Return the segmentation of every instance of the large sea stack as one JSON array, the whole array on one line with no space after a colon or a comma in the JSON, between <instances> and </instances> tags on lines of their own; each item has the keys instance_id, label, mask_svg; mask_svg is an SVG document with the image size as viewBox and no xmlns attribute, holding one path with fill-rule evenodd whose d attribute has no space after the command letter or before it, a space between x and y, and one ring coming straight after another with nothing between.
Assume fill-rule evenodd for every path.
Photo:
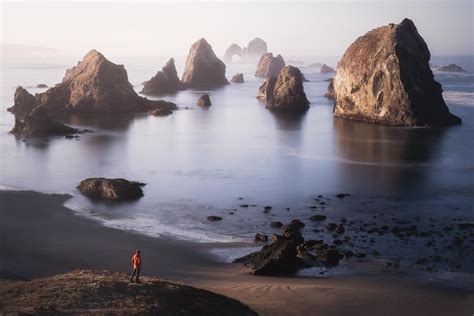
<instances>
[{"instance_id":1,"label":"large sea stack","mask_svg":"<svg viewBox=\"0 0 474 316\"><path fill-rule=\"evenodd\" d=\"M143 83L144 87L140 93L148 95L154 95L158 96L166 94L174 93L180 90L182 90L183 86L180 80L177 75L174 59L171 57L164 67L153 77L149 80Z\"/></svg>"},{"instance_id":2,"label":"large sea stack","mask_svg":"<svg viewBox=\"0 0 474 316\"><path fill-rule=\"evenodd\" d=\"M292 112L303 112L309 108L309 102L306 97L303 86L303 76L301 72L298 68L291 66L286 66L281 71L277 78L273 77L266 80L259 89L258 98L266 102L266 107L271 110L275 111Z\"/></svg>"},{"instance_id":3,"label":"large sea stack","mask_svg":"<svg viewBox=\"0 0 474 316\"><path fill-rule=\"evenodd\" d=\"M267 53L262 55L256 69L255 76L263 78L269 78L278 76L282 68L286 66L282 56L278 55L274 58L272 53Z\"/></svg>"},{"instance_id":4,"label":"large sea stack","mask_svg":"<svg viewBox=\"0 0 474 316\"><path fill-rule=\"evenodd\" d=\"M211 89L230 84L225 77L225 72L226 66L214 53L210 44L203 38L202 38L193 44L190 50L186 61L185 68L182 79L182 82L188 87L198 89Z\"/></svg>"},{"instance_id":5,"label":"large sea stack","mask_svg":"<svg viewBox=\"0 0 474 316\"><path fill-rule=\"evenodd\" d=\"M224 61L227 63L232 62L232 57L235 56L242 57L242 55L243 49L238 45L234 43L230 45L225 52L224 57Z\"/></svg>"},{"instance_id":6,"label":"large sea stack","mask_svg":"<svg viewBox=\"0 0 474 316\"><path fill-rule=\"evenodd\" d=\"M248 44L243 50L242 53L243 58L249 60L258 60L262 55L267 53L267 43L261 39L260 38L256 38L251 41Z\"/></svg>"},{"instance_id":7,"label":"large sea stack","mask_svg":"<svg viewBox=\"0 0 474 316\"><path fill-rule=\"evenodd\" d=\"M338 64L337 71L333 81L335 103L334 116L392 125L411 126L447 126L461 123L461 119L450 113L443 99L441 85L434 80L433 74L429 66L430 53L425 42L418 32L413 22L406 18L399 24L391 24L371 30L351 44Z\"/></svg>"},{"instance_id":8,"label":"large sea stack","mask_svg":"<svg viewBox=\"0 0 474 316\"><path fill-rule=\"evenodd\" d=\"M67 114L89 115L144 112L154 108L176 109L176 105L172 103L163 101L151 101L138 95L134 90L128 79L127 73L123 65L116 65L105 58L102 54L95 50L91 50L76 66L71 69L67 70L62 82L44 92L34 96L34 101L23 88L19 87L15 94L15 104L8 110L17 115L24 116L37 108L41 108L51 117Z\"/></svg>"}]
</instances>

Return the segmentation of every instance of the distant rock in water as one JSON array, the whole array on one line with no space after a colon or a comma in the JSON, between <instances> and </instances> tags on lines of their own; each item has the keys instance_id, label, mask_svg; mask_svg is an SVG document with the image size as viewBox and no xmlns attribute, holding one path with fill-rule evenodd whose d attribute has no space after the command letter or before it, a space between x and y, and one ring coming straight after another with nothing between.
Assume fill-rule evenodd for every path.
<instances>
[{"instance_id":1,"label":"distant rock in water","mask_svg":"<svg viewBox=\"0 0 474 316\"><path fill-rule=\"evenodd\" d=\"M208 94L204 94L198 99L197 104L198 106L203 107L208 107L212 105L210 99L210 98Z\"/></svg>"},{"instance_id":2,"label":"distant rock in water","mask_svg":"<svg viewBox=\"0 0 474 316\"><path fill-rule=\"evenodd\" d=\"M464 72L465 70L461 67L455 64L450 64L446 66L443 66L437 69L438 71L447 72Z\"/></svg>"},{"instance_id":3,"label":"distant rock in water","mask_svg":"<svg viewBox=\"0 0 474 316\"><path fill-rule=\"evenodd\" d=\"M282 56L278 55L274 58L272 53L267 53L262 55L256 69L255 76L263 78L269 78L278 76L282 68L285 67L285 62Z\"/></svg>"},{"instance_id":4,"label":"distant rock in water","mask_svg":"<svg viewBox=\"0 0 474 316\"><path fill-rule=\"evenodd\" d=\"M173 282L150 277L140 276L140 283L129 283L130 276L122 272L83 270L77 270L71 272L28 281L8 280L3 280L0 289L0 313L7 315L245 315L257 316L254 311L238 301L212 292Z\"/></svg>"},{"instance_id":5,"label":"distant rock in water","mask_svg":"<svg viewBox=\"0 0 474 316\"><path fill-rule=\"evenodd\" d=\"M36 87L39 88L47 88L49 87L45 84L40 83L39 85L38 83Z\"/></svg>"},{"instance_id":6,"label":"distant rock in water","mask_svg":"<svg viewBox=\"0 0 474 316\"><path fill-rule=\"evenodd\" d=\"M309 68L320 68L324 65L322 63L316 62L317 63L312 63L307 66Z\"/></svg>"},{"instance_id":7,"label":"distant rock in water","mask_svg":"<svg viewBox=\"0 0 474 316\"><path fill-rule=\"evenodd\" d=\"M226 66L221 60L216 57L211 47L204 38L202 38L193 44L190 50L186 61L185 68L182 79L182 82L188 87L198 89L211 89L230 84L225 77Z\"/></svg>"},{"instance_id":8,"label":"distant rock in water","mask_svg":"<svg viewBox=\"0 0 474 316\"><path fill-rule=\"evenodd\" d=\"M156 96L173 93L183 89L183 85L177 75L174 59L170 57L170 59L162 69L154 77L147 81L143 83L144 87L140 93L148 95L156 95Z\"/></svg>"},{"instance_id":9,"label":"distant rock in water","mask_svg":"<svg viewBox=\"0 0 474 316\"><path fill-rule=\"evenodd\" d=\"M323 64L320 68L320 72L323 73L335 73L335 70L334 69L330 67L325 64Z\"/></svg>"},{"instance_id":10,"label":"distant rock in water","mask_svg":"<svg viewBox=\"0 0 474 316\"><path fill-rule=\"evenodd\" d=\"M338 64L337 71L333 81L335 102L334 115L340 117L392 125L411 126L444 126L462 123L461 119L450 113L443 99L441 85L433 79L433 74L429 66L430 53L425 42L418 32L413 22L405 18L400 24L392 24L377 28L360 37L351 44Z\"/></svg>"},{"instance_id":11,"label":"distant rock in water","mask_svg":"<svg viewBox=\"0 0 474 316\"><path fill-rule=\"evenodd\" d=\"M15 120L15 124L13 128L10 132L15 135L30 137L59 136L78 133L80 130L67 126L60 122L50 117L46 114L44 110L36 109L28 114L22 119L17 117Z\"/></svg>"},{"instance_id":12,"label":"distant rock in water","mask_svg":"<svg viewBox=\"0 0 474 316\"><path fill-rule=\"evenodd\" d=\"M242 73L238 73L236 74L232 77L231 82L236 83L242 83L244 82L244 78Z\"/></svg>"},{"instance_id":13,"label":"distant rock in water","mask_svg":"<svg viewBox=\"0 0 474 316\"><path fill-rule=\"evenodd\" d=\"M143 192L141 188L144 184L142 183L130 181L120 178L113 179L101 178L89 178L81 181L78 187L79 191L90 198L95 199L113 201L135 200L143 196Z\"/></svg>"},{"instance_id":14,"label":"distant rock in water","mask_svg":"<svg viewBox=\"0 0 474 316\"><path fill-rule=\"evenodd\" d=\"M116 65L105 58L102 54L95 50L91 50L75 67L67 70L62 82L44 92L35 95L34 108L41 108L47 110L49 116L58 116L68 114L87 115L129 113L144 112L157 107L165 107L172 110L177 108L175 104L161 101L152 101L139 96L128 81L127 73L123 65ZM25 93L17 88L18 96L15 92L15 104L8 110L16 114L24 111L26 103L30 108L31 98L24 100Z\"/></svg>"},{"instance_id":15,"label":"distant rock in water","mask_svg":"<svg viewBox=\"0 0 474 316\"><path fill-rule=\"evenodd\" d=\"M331 78L329 82L328 89L327 87L327 91L324 95L324 97L328 98L329 99L334 99L334 91L333 78Z\"/></svg>"},{"instance_id":16,"label":"distant rock in water","mask_svg":"<svg viewBox=\"0 0 474 316\"><path fill-rule=\"evenodd\" d=\"M249 42L247 46L243 50L242 55L244 59L249 60L258 60L262 55L267 53L267 43L263 40L257 37Z\"/></svg>"},{"instance_id":17,"label":"distant rock in water","mask_svg":"<svg viewBox=\"0 0 474 316\"><path fill-rule=\"evenodd\" d=\"M281 71L277 78L273 77L266 80L259 89L257 97L258 98L266 102L266 107L271 110L275 111L296 112L301 112L307 110L309 107L309 101L307 100L303 85L303 76L298 68L291 66L286 66Z\"/></svg>"},{"instance_id":18,"label":"distant rock in water","mask_svg":"<svg viewBox=\"0 0 474 316\"><path fill-rule=\"evenodd\" d=\"M238 45L234 43L230 45L225 52L224 57L224 61L227 63L232 62L232 60L233 56L237 56L241 58L242 58L243 49Z\"/></svg>"}]
</instances>

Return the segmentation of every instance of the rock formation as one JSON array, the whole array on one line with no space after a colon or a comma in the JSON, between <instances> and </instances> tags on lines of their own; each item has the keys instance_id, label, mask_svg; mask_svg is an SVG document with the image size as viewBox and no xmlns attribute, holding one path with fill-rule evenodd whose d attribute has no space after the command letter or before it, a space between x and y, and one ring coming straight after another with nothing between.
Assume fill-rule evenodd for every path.
<instances>
[{"instance_id":1,"label":"rock formation","mask_svg":"<svg viewBox=\"0 0 474 316\"><path fill-rule=\"evenodd\" d=\"M236 83L242 83L244 82L244 78L242 73L238 73L236 74L232 77L231 82Z\"/></svg>"},{"instance_id":2,"label":"rock formation","mask_svg":"<svg viewBox=\"0 0 474 316\"><path fill-rule=\"evenodd\" d=\"M40 83L39 85L38 83L36 87L39 88L47 88L49 87L45 84Z\"/></svg>"},{"instance_id":3,"label":"rock formation","mask_svg":"<svg viewBox=\"0 0 474 316\"><path fill-rule=\"evenodd\" d=\"M335 70L334 69L330 67L325 64L323 64L320 68L320 72L323 73L335 73Z\"/></svg>"},{"instance_id":4,"label":"rock formation","mask_svg":"<svg viewBox=\"0 0 474 316\"><path fill-rule=\"evenodd\" d=\"M132 86L128 81L127 73L123 65L116 65L105 58L102 54L95 50L91 50L76 66L71 69L67 70L62 82L42 93L36 94L33 107L45 109L50 116L58 116L66 114L74 114L83 115L145 112L151 109L160 107L172 110L178 108L173 103L161 101L152 101L141 97L134 91ZM15 94L15 104L8 110L14 113L24 113L26 108L30 108L32 101L31 97L26 97L26 92L18 88Z\"/></svg>"},{"instance_id":5,"label":"rock formation","mask_svg":"<svg viewBox=\"0 0 474 316\"><path fill-rule=\"evenodd\" d=\"M307 110L309 107L309 101L307 100L303 85L303 78L302 74L298 68L291 66L286 66L281 71L277 78L272 77L266 80L259 89L257 97L258 98L266 102L266 107L271 110L277 111L294 112L301 112Z\"/></svg>"},{"instance_id":6,"label":"rock formation","mask_svg":"<svg viewBox=\"0 0 474 316\"><path fill-rule=\"evenodd\" d=\"M89 178L81 181L78 187L79 191L90 198L95 199L113 201L135 200L143 196L143 192L141 188L144 184L142 183L130 181L120 178L113 179L101 178Z\"/></svg>"},{"instance_id":7,"label":"rock formation","mask_svg":"<svg viewBox=\"0 0 474 316\"><path fill-rule=\"evenodd\" d=\"M334 112L335 116L392 125L413 126L443 126L461 123L461 119L450 113L443 99L441 85L433 79L433 74L429 66L430 53L425 42L418 32L413 22L405 18L400 24L392 24L377 28L360 37L351 44L338 64L337 71L333 81L335 102Z\"/></svg>"},{"instance_id":8,"label":"rock formation","mask_svg":"<svg viewBox=\"0 0 474 316\"><path fill-rule=\"evenodd\" d=\"M251 60L258 60L262 55L267 53L267 46L266 42L259 38L255 38L248 43L247 47L244 48L242 54L244 59Z\"/></svg>"},{"instance_id":9,"label":"rock formation","mask_svg":"<svg viewBox=\"0 0 474 316\"><path fill-rule=\"evenodd\" d=\"M446 66L443 66L437 69L438 71L447 72L464 72L464 69L462 67L455 64L450 64Z\"/></svg>"},{"instance_id":10,"label":"rock formation","mask_svg":"<svg viewBox=\"0 0 474 316\"><path fill-rule=\"evenodd\" d=\"M267 53L262 55L256 69L255 76L263 78L269 78L278 76L282 68L285 67L285 62L280 54L275 57L274 58L272 53Z\"/></svg>"},{"instance_id":11,"label":"rock formation","mask_svg":"<svg viewBox=\"0 0 474 316\"><path fill-rule=\"evenodd\" d=\"M324 97L328 98L329 99L334 99L334 91L333 78L331 78L331 81L330 79L329 83L326 93L325 92Z\"/></svg>"},{"instance_id":12,"label":"rock formation","mask_svg":"<svg viewBox=\"0 0 474 316\"><path fill-rule=\"evenodd\" d=\"M208 94L203 94L197 101L197 105L201 107L208 107L212 105L210 98Z\"/></svg>"},{"instance_id":13,"label":"rock formation","mask_svg":"<svg viewBox=\"0 0 474 316\"><path fill-rule=\"evenodd\" d=\"M79 270L67 273L29 281L19 280L0 280L0 314L5 315L253 315L258 315L254 311L238 301L212 292L181 284L150 277L140 277L140 283L130 283L128 275L122 272Z\"/></svg>"},{"instance_id":14,"label":"rock formation","mask_svg":"<svg viewBox=\"0 0 474 316\"><path fill-rule=\"evenodd\" d=\"M148 95L156 95L156 96L173 93L183 89L182 83L178 77L173 57L171 58L162 69L153 77L149 80L143 83L144 87L140 93Z\"/></svg>"},{"instance_id":15,"label":"rock formation","mask_svg":"<svg viewBox=\"0 0 474 316\"><path fill-rule=\"evenodd\" d=\"M36 98L31 94L27 90L20 86L18 86L15 91L14 96L14 106L10 107L8 110L15 114L17 117L24 118L27 114L31 113L36 106Z\"/></svg>"},{"instance_id":16,"label":"rock formation","mask_svg":"<svg viewBox=\"0 0 474 316\"><path fill-rule=\"evenodd\" d=\"M213 89L230 83L225 79L225 72L226 66L221 60L216 57L211 47L204 38L202 38L193 44L190 50L186 61L185 68L182 79L182 82L188 87L198 89Z\"/></svg>"},{"instance_id":17,"label":"rock formation","mask_svg":"<svg viewBox=\"0 0 474 316\"><path fill-rule=\"evenodd\" d=\"M35 109L30 113L25 115L23 119L16 117L14 126L10 133L21 136L33 137L56 136L72 134L79 132L77 129L67 126L60 122L50 117L46 114L44 110L39 109Z\"/></svg>"},{"instance_id":18,"label":"rock formation","mask_svg":"<svg viewBox=\"0 0 474 316\"><path fill-rule=\"evenodd\" d=\"M225 52L224 57L224 61L227 63L232 62L232 57L234 56L238 56L242 58L242 54L243 50L240 46L234 43L230 45Z\"/></svg>"}]
</instances>

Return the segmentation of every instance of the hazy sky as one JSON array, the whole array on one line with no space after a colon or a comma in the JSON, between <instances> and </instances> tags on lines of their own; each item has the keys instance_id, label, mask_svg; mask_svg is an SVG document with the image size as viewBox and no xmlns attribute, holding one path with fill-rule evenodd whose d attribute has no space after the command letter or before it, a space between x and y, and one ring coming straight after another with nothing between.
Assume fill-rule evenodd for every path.
<instances>
[{"instance_id":1,"label":"hazy sky","mask_svg":"<svg viewBox=\"0 0 474 316\"><path fill-rule=\"evenodd\" d=\"M229 2L225 1L203 2L72 2L1 2L1 43L31 45L60 49L64 53L81 56L93 47L107 55L140 56L185 56L191 44L203 36L210 42L218 56L222 56L225 49L234 42L244 46L257 35L267 41L270 51L287 55L341 55L352 41L372 28L394 22L398 23L405 17L412 18L433 54L474 54L473 36L474 16L472 0L418 1L333 1L289 2Z\"/></svg>"}]
</instances>

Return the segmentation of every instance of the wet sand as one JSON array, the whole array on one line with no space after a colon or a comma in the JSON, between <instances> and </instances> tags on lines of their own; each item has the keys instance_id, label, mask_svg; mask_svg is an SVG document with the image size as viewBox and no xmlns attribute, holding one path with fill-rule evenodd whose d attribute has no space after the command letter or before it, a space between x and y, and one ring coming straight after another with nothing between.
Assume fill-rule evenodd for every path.
<instances>
[{"instance_id":1,"label":"wet sand","mask_svg":"<svg viewBox=\"0 0 474 316\"><path fill-rule=\"evenodd\" d=\"M474 294L470 291L442 286L431 281L416 282L407 278L399 279L377 276L344 276L325 279L258 277L245 273L239 265L218 263L204 250L216 245L186 242L170 239L146 237L139 234L105 227L94 221L74 215L70 209L64 207L63 203L68 199L69 195L49 195L26 191L0 191L0 268L27 278L51 275L77 269L104 269L116 271L130 271L130 259L133 249L140 248L143 254L142 274L179 281L238 299L263 315L453 315L471 315L474 310Z\"/></svg>"}]
</instances>

